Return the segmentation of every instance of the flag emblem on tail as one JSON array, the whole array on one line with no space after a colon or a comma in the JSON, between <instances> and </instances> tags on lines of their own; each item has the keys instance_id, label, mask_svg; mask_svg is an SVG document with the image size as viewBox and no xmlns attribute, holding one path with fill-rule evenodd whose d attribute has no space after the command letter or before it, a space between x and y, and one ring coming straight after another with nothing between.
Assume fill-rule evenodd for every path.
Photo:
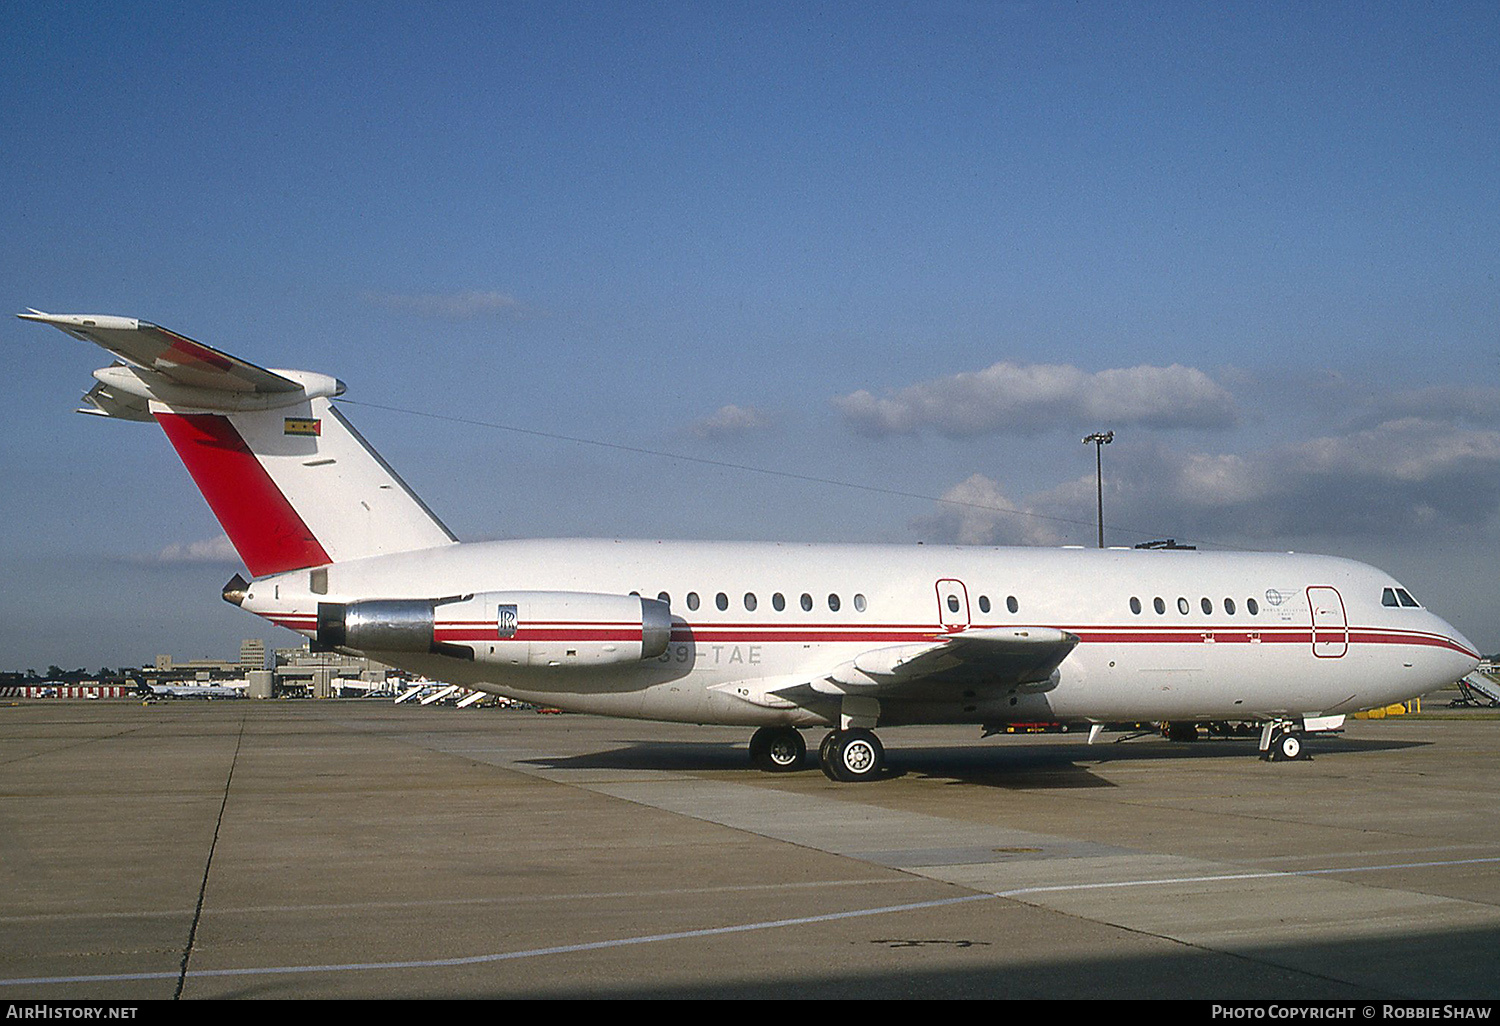
<instances>
[{"instance_id":1,"label":"flag emblem on tail","mask_svg":"<svg viewBox=\"0 0 1500 1026\"><path fill-rule=\"evenodd\" d=\"M317 419L284 418L284 434L302 436L321 436L321 421Z\"/></svg>"}]
</instances>

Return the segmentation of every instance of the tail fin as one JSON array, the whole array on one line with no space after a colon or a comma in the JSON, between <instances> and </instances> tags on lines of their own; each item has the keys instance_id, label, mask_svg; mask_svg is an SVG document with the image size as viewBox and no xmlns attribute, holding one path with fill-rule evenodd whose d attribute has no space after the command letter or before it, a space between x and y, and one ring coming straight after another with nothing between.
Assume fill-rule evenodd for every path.
<instances>
[{"instance_id":1,"label":"tail fin","mask_svg":"<svg viewBox=\"0 0 1500 1026\"><path fill-rule=\"evenodd\" d=\"M90 414L160 423L251 574L256 576L381 554L453 544L457 540L329 401L344 390L341 382L324 375L261 368L141 320L91 315L55 315L32 311L19 317L48 324L107 349L119 359L94 374L99 383L84 397Z\"/></svg>"}]
</instances>

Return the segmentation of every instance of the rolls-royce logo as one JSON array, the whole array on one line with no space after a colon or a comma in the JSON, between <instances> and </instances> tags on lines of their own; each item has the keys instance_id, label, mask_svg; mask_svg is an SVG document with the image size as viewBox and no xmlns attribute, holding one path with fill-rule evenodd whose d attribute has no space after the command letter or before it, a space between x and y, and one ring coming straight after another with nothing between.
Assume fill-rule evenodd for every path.
<instances>
[{"instance_id":1,"label":"rolls-royce logo","mask_svg":"<svg viewBox=\"0 0 1500 1026\"><path fill-rule=\"evenodd\" d=\"M517 630L518 624L517 606L513 604L498 605L498 614L497 618L498 634L499 638L508 638L513 637Z\"/></svg>"}]
</instances>

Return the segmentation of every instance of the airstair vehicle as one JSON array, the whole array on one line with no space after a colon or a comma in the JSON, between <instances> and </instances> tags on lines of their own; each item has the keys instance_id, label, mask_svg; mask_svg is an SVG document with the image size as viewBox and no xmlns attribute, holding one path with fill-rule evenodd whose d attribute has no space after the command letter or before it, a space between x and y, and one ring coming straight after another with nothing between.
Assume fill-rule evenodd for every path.
<instances>
[{"instance_id":1,"label":"airstair vehicle","mask_svg":"<svg viewBox=\"0 0 1500 1026\"><path fill-rule=\"evenodd\" d=\"M460 690L459 686L455 685L448 685L418 700L420 705L428 705L433 704L447 698Z\"/></svg>"},{"instance_id":2,"label":"airstair vehicle","mask_svg":"<svg viewBox=\"0 0 1500 1026\"><path fill-rule=\"evenodd\" d=\"M1468 706L1477 706L1500 707L1500 684L1490 677L1476 670L1470 673L1456 683L1461 695L1450 703L1451 707Z\"/></svg>"},{"instance_id":3,"label":"airstair vehicle","mask_svg":"<svg viewBox=\"0 0 1500 1026\"><path fill-rule=\"evenodd\" d=\"M418 683L407 688L400 696L395 699L393 704L401 704L412 698L429 686L425 683Z\"/></svg>"}]
</instances>

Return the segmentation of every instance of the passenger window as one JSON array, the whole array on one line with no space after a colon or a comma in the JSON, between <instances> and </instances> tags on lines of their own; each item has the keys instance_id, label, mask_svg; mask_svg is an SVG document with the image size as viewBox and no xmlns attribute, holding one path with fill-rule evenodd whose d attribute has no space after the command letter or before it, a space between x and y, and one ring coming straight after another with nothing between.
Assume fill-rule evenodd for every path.
<instances>
[{"instance_id":1,"label":"passenger window","mask_svg":"<svg viewBox=\"0 0 1500 1026\"><path fill-rule=\"evenodd\" d=\"M958 612L960 608L960 603L958 597L955 595L950 594L947 598L947 605L949 610L954 613Z\"/></svg>"},{"instance_id":2,"label":"passenger window","mask_svg":"<svg viewBox=\"0 0 1500 1026\"><path fill-rule=\"evenodd\" d=\"M807 593L802 593L800 600L800 605L804 611L811 611L813 607L813 601L811 595Z\"/></svg>"},{"instance_id":3,"label":"passenger window","mask_svg":"<svg viewBox=\"0 0 1500 1026\"><path fill-rule=\"evenodd\" d=\"M728 599L726 594L721 592L722 593L717 593L715 600L716 607L721 611L727 610L728 606Z\"/></svg>"},{"instance_id":4,"label":"passenger window","mask_svg":"<svg viewBox=\"0 0 1500 1026\"><path fill-rule=\"evenodd\" d=\"M838 595L830 593L828 597L828 606L830 610L835 612L839 611L841 603Z\"/></svg>"},{"instance_id":5,"label":"passenger window","mask_svg":"<svg viewBox=\"0 0 1500 1026\"><path fill-rule=\"evenodd\" d=\"M670 606L670 594L665 592L660 592L657 597L658 601L662 602Z\"/></svg>"},{"instance_id":6,"label":"passenger window","mask_svg":"<svg viewBox=\"0 0 1500 1026\"><path fill-rule=\"evenodd\" d=\"M1212 615L1213 610L1213 606L1211 601L1206 597L1201 598L1201 606L1203 613Z\"/></svg>"},{"instance_id":7,"label":"passenger window","mask_svg":"<svg viewBox=\"0 0 1500 1026\"><path fill-rule=\"evenodd\" d=\"M773 608L779 612L785 610L785 600L783 594L778 592L773 594L772 601Z\"/></svg>"},{"instance_id":8,"label":"passenger window","mask_svg":"<svg viewBox=\"0 0 1500 1026\"><path fill-rule=\"evenodd\" d=\"M1018 613L1018 602L1015 596L1008 596L1006 602L1009 612L1014 613Z\"/></svg>"},{"instance_id":9,"label":"passenger window","mask_svg":"<svg viewBox=\"0 0 1500 1026\"><path fill-rule=\"evenodd\" d=\"M1165 605L1164 601L1160 596L1153 599L1153 605L1154 609L1157 614L1165 614Z\"/></svg>"},{"instance_id":10,"label":"passenger window","mask_svg":"<svg viewBox=\"0 0 1500 1026\"><path fill-rule=\"evenodd\" d=\"M981 595L978 600L978 604L982 613L989 613L991 609L991 603L987 595Z\"/></svg>"},{"instance_id":11,"label":"passenger window","mask_svg":"<svg viewBox=\"0 0 1500 1026\"><path fill-rule=\"evenodd\" d=\"M1252 615L1258 614L1258 603L1253 597L1246 600L1246 608L1248 613Z\"/></svg>"},{"instance_id":12,"label":"passenger window","mask_svg":"<svg viewBox=\"0 0 1500 1026\"><path fill-rule=\"evenodd\" d=\"M866 611L867 605L865 595L857 593L854 597L854 604L856 611L861 612Z\"/></svg>"},{"instance_id":13,"label":"passenger window","mask_svg":"<svg viewBox=\"0 0 1500 1026\"><path fill-rule=\"evenodd\" d=\"M1419 607L1419 605L1413 597L1403 588L1397 588L1396 593L1403 607Z\"/></svg>"},{"instance_id":14,"label":"passenger window","mask_svg":"<svg viewBox=\"0 0 1500 1026\"><path fill-rule=\"evenodd\" d=\"M1142 606L1138 597L1131 597L1129 601L1130 608L1133 614L1140 614L1142 611Z\"/></svg>"},{"instance_id":15,"label":"passenger window","mask_svg":"<svg viewBox=\"0 0 1500 1026\"><path fill-rule=\"evenodd\" d=\"M1224 604L1225 612L1230 615L1234 615L1236 611L1236 605L1232 599L1226 597L1224 600Z\"/></svg>"},{"instance_id":16,"label":"passenger window","mask_svg":"<svg viewBox=\"0 0 1500 1026\"><path fill-rule=\"evenodd\" d=\"M687 605L689 610L695 611L699 608L700 600L697 592L689 592L687 596Z\"/></svg>"},{"instance_id":17,"label":"passenger window","mask_svg":"<svg viewBox=\"0 0 1500 1026\"><path fill-rule=\"evenodd\" d=\"M758 604L757 599L754 593L746 593L744 596L744 606L747 611L752 611L756 610Z\"/></svg>"}]
</instances>

